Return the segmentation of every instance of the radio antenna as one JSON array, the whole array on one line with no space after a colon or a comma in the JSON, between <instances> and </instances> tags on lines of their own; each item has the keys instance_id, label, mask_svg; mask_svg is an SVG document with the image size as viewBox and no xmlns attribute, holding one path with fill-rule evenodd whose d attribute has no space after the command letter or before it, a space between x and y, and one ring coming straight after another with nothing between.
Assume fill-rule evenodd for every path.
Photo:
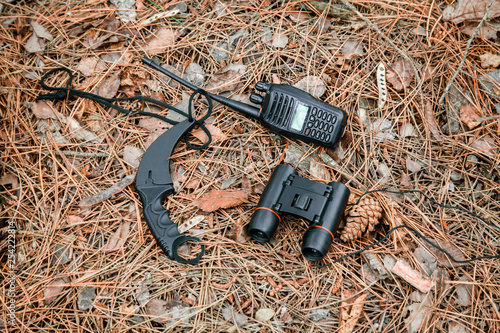
<instances>
[{"instance_id":1,"label":"radio antenna","mask_svg":"<svg viewBox=\"0 0 500 333\"><path fill-rule=\"evenodd\" d=\"M217 95L207 92L210 97L214 100L234 110L249 116L259 119L260 117L260 110L257 108L248 104L226 98L222 96ZM196 90L200 88L183 79L160 66L155 63L150 59L146 57L143 57L142 60L145 64L176 81L183 85L192 90Z\"/></svg>"}]
</instances>

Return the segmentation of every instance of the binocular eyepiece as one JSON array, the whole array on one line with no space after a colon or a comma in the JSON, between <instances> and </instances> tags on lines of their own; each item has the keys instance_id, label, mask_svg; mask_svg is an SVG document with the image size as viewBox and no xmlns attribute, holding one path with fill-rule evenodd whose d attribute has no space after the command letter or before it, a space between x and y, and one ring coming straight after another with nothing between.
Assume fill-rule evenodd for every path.
<instances>
[{"instance_id":1,"label":"binocular eyepiece","mask_svg":"<svg viewBox=\"0 0 500 333\"><path fill-rule=\"evenodd\" d=\"M281 221L281 216L288 213L308 220L312 223L303 236L302 253L307 260L314 261L319 261L325 256L333 240L343 215L350 193L349 189L343 184L336 182L331 182L327 185L300 177L296 171L290 166L282 164L276 167L260 199L255 212L248 227L248 232L252 239L262 243L267 242L273 235Z\"/></svg>"}]
</instances>

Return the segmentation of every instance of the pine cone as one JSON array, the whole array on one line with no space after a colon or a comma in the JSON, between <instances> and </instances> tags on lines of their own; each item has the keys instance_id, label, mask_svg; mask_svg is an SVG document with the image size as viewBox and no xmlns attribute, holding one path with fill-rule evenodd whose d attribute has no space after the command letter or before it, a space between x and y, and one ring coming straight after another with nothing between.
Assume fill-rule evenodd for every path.
<instances>
[{"instance_id":1,"label":"pine cone","mask_svg":"<svg viewBox=\"0 0 500 333\"><path fill-rule=\"evenodd\" d=\"M364 197L359 203L351 208L347 213L345 226L341 233L340 239L345 242L353 240L360 238L366 232L373 231L375 227L379 222L379 220L382 216L382 208L377 199Z\"/></svg>"}]
</instances>

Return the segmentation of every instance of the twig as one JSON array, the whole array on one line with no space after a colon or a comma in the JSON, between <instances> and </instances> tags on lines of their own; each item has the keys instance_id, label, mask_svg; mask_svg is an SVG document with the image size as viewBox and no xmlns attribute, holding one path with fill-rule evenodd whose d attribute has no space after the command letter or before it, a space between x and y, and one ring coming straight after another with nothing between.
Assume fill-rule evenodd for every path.
<instances>
[{"instance_id":1,"label":"twig","mask_svg":"<svg viewBox=\"0 0 500 333\"><path fill-rule=\"evenodd\" d=\"M457 69L454 74L450 80L438 102L438 104L442 104L442 103L453 83L456 78L461 70L464 64L470 47L473 40L474 39L484 23L488 17L491 8L494 1L495 0L490 0L484 15L482 19L473 33L469 39L462 59Z\"/></svg>"},{"instance_id":2,"label":"twig","mask_svg":"<svg viewBox=\"0 0 500 333\"><path fill-rule=\"evenodd\" d=\"M122 191L135 180L136 173L125 177L115 184L103 191L93 196L85 198L80 202L79 206L83 208L88 208L99 203L104 201L108 199L112 196Z\"/></svg>"},{"instance_id":3,"label":"twig","mask_svg":"<svg viewBox=\"0 0 500 333\"><path fill-rule=\"evenodd\" d=\"M224 284L213 281L212 284L215 288L226 290L231 286L232 286L232 284L236 282L236 277L233 277L228 283Z\"/></svg>"},{"instance_id":4,"label":"twig","mask_svg":"<svg viewBox=\"0 0 500 333\"><path fill-rule=\"evenodd\" d=\"M54 152L58 155L62 154L66 156L85 157L108 157L111 155L107 153L98 153L100 152L93 153L87 152L67 151L60 151L60 153L57 151ZM41 152L48 153L50 152L48 150L44 150ZM117 155L121 156L124 154L121 152Z\"/></svg>"},{"instance_id":5,"label":"twig","mask_svg":"<svg viewBox=\"0 0 500 333\"><path fill-rule=\"evenodd\" d=\"M492 115L494 116L485 117L474 119L475 122L482 122L491 120L500 119L500 115Z\"/></svg>"},{"instance_id":6,"label":"twig","mask_svg":"<svg viewBox=\"0 0 500 333\"><path fill-rule=\"evenodd\" d=\"M401 49L397 46L395 44L389 37L382 32L378 26L365 17L362 13L358 11L356 7L346 0L341 0L342 3L352 11L354 12L373 29L401 55L405 60L409 62L413 70L419 87L421 82L420 76L418 70L415 65L412 59Z\"/></svg>"}]
</instances>

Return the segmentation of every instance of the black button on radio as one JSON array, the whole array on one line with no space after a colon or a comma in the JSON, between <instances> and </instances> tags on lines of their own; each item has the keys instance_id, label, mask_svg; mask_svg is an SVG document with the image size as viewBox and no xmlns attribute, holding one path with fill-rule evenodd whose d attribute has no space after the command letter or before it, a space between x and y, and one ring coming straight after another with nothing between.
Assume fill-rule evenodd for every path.
<instances>
[{"instance_id":1,"label":"black button on radio","mask_svg":"<svg viewBox=\"0 0 500 333\"><path fill-rule=\"evenodd\" d=\"M332 115L330 114L328 114L327 119L326 118L327 122L330 122L332 119Z\"/></svg>"},{"instance_id":2,"label":"black button on radio","mask_svg":"<svg viewBox=\"0 0 500 333\"><path fill-rule=\"evenodd\" d=\"M258 91L262 92L266 92L270 87L270 85L265 83L265 82L260 81L255 85L255 89Z\"/></svg>"},{"instance_id":3,"label":"black button on radio","mask_svg":"<svg viewBox=\"0 0 500 333\"><path fill-rule=\"evenodd\" d=\"M326 133L322 132L320 138L322 140L326 139L325 138L325 134Z\"/></svg>"},{"instance_id":4,"label":"black button on radio","mask_svg":"<svg viewBox=\"0 0 500 333\"><path fill-rule=\"evenodd\" d=\"M320 123L319 119L318 121L317 119L314 124L315 127L318 127Z\"/></svg>"},{"instance_id":5,"label":"black button on radio","mask_svg":"<svg viewBox=\"0 0 500 333\"><path fill-rule=\"evenodd\" d=\"M317 108L315 107L314 107L311 112L311 115L314 116L315 116L317 112Z\"/></svg>"},{"instance_id":6,"label":"black button on radio","mask_svg":"<svg viewBox=\"0 0 500 333\"><path fill-rule=\"evenodd\" d=\"M322 117L323 113L323 110L319 110L317 115L319 116L317 117Z\"/></svg>"},{"instance_id":7,"label":"black button on radio","mask_svg":"<svg viewBox=\"0 0 500 333\"><path fill-rule=\"evenodd\" d=\"M330 134L326 135L325 140L325 141L329 142L331 138L331 136Z\"/></svg>"},{"instance_id":8,"label":"black button on radio","mask_svg":"<svg viewBox=\"0 0 500 333\"><path fill-rule=\"evenodd\" d=\"M312 121L311 123L310 121L307 125L308 128L311 128L313 125Z\"/></svg>"},{"instance_id":9,"label":"black button on radio","mask_svg":"<svg viewBox=\"0 0 500 333\"><path fill-rule=\"evenodd\" d=\"M314 129L312 129L310 134L313 138L315 136L316 132L316 130Z\"/></svg>"},{"instance_id":10,"label":"black button on radio","mask_svg":"<svg viewBox=\"0 0 500 333\"><path fill-rule=\"evenodd\" d=\"M252 93L249 98L252 103L259 104L263 104L261 103L265 100L264 99L261 95L254 93Z\"/></svg>"},{"instance_id":11,"label":"black button on radio","mask_svg":"<svg viewBox=\"0 0 500 333\"><path fill-rule=\"evenodd\" d=\"M333 125L329 125L328 132L331 133L332 133L334 126Z\"/></svg>"},{"instance_id":12,"label":"black button on radio","mask_svg":"<svg viewBox=\"0 0 500 333\"><path fill-rule=\"evenodd\" d=\"M313 115L312 114L309 118L309 122L310 121L312 122L316 120L316 117Z\"/></svg>"},{"instance_id":13,"label":"black button on radio","mask_svg":"<svg viewBox=\"0 0 500 333\"><path fill-rule=\"evenodd\" d=\"M332 124L335 124L337 120L337 118L338 117L334 116L332 118Z\"/></svg>"},{"instance_id":14,"label":"black button on radio","mask_svg":"<svg viewBox=\"0 0 500 333\"><path fill-rule=\"evenodd\" d=\"M327 120L326 119L328 115L326 112L324 113L323 113L322 118L323 120Z\"/></svg>"}]
</instances>

